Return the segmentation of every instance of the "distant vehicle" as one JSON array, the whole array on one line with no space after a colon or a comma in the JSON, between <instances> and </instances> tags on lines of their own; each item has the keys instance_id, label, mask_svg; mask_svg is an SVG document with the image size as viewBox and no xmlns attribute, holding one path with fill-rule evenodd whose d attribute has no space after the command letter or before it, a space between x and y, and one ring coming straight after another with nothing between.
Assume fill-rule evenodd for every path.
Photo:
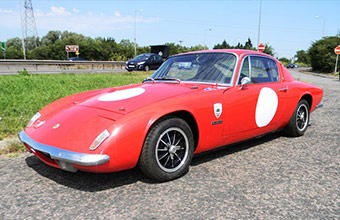
<instances>
[{"instance_id":1,"label":"distant vehicle","mask_svg":"<svg viewBox=\"0 0 340 220\"><path fill-rule=\"evenodd\" d=\"M158 69L162 64L164 62L161 56L157 54L151 53L143 53L145 54L141 54L132 59L127 61L126 64L125 69L129 71L138 70L143 70L148 71L154 69Z\"/></svg>"},{"instance_id":2,"label":"distant vehicle","mask_svg":"<svg viewBox=\"0 0 340 220\"><path fill-rule=\"evenodd\" d=\"M298 68L298 65L293 63L288 64L286 67L289 68Z\"/></svg>"},{"instance_id":3,"label":"distant vehicle","mask_svg":"<svg viewBox=\"0 0 340 220\"><path fill-rule=\"evenodd\" d=\"M71 57L66 60L71 61L85 61L87 60L81 57Z\"/></svg>"}]
</instances>

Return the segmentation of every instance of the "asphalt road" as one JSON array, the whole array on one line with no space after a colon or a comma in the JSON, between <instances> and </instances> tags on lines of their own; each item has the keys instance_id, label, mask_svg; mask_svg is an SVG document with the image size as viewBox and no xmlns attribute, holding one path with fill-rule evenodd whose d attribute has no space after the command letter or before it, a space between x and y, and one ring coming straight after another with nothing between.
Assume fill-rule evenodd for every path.
<instances>
[{"instance_id":1,"label":"asphalt road","mask_svg":"<svg viewBox=\"0 0 340 220\"><path fill-rule=\"evenodd\" d=\"M292 69L295 78L319 85L324 89L324 107L311 114L311 125L303 137L289 138L276 134L217 151L194 158L188 174L181 178L173 181L159 184L152 183L136 169L120 173L103 175L83 173L70 173L51 168L45 165L29 153L22 154L20 157L12 159L0 156L0 219L130 219L309 219L340 219L339 177L340 153L340 129L339 125L340 113L340 83L337 78L315 76L311 74L302 74Z\"/></svg>"}]
</instances>

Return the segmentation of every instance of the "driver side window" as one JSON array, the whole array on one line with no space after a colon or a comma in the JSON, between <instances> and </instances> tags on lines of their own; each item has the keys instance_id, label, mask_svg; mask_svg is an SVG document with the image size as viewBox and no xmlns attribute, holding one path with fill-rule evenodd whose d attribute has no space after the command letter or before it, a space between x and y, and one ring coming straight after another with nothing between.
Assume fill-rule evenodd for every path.
<instances>
[{"instance_id":1,"label":"driver side window","mask_svg":"<svg viewBox=\"0 0 340 220\"><path fill-rule=\"evenodd\" d=\"M238 83L239 85L243 77L248 77L250 78L252 83L261 83L274 82L278 82L279 79L278 74L278 69L275 61L271 59L264 57L256 56L252 56L250 57L246 57L243 62L242 66Z\"/></svg>"}]
</instances>

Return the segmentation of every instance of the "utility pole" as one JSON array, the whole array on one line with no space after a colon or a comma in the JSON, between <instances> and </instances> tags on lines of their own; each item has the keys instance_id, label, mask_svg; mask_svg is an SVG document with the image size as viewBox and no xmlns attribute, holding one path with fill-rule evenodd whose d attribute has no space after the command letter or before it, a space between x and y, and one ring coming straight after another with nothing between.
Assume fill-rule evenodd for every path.
<instances>
[{"instance_id":1,"label":"utility pole","mask_svg":"<svg viewBox=\"0 0 340 220\"><path fill-rule=\"evenodd\" d=\"M260 43L260 39L261 25L262 10L262 0L260 0L259 16L258 31L257 47Z\"/></svg>"},{"instance_id":2,"label":"utility pole","mask_svg":"<svg viewBox=\"0 0 340 220\"><path fill-rule=\"evenodd\" d=\"M24 59L26 60L26 49L31 49L35 47L37 47L37 37L38 37L36 24L34 16L33 6L32 4L32 0L22 0L24 4L23 6L23 12L21 11L21 16L22 34L22 39ZM22 5L20 5L20 11L21 9L22 10Z\"/></svg>"},{"instance_id":3,"label":"utility pole","mask_svg":"<svg viewBox=\"0 0 340 220\"><path fill-rule=\"evenodd\" d=\"M142 9L138 9L140 10L135 10L134 13L134 55L135 57L137 53L137 49L136 34L136 28L137 16L137 12L140 12L144 10Z\"/></svg>"}]
</instances>

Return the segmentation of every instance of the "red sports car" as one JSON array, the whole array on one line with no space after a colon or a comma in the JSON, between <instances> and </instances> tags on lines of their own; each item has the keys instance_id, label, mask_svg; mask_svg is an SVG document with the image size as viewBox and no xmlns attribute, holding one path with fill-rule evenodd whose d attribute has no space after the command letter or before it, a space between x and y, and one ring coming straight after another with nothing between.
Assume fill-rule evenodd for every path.
<instances>
[{"instance_id":1,"label":"red sports car","mask_svg":"<svg viewBox=\"0 0 340 220\"><path fill-rule=\"evenodd\" d=\"M63 98L50 104L34 115L24 130L19 133L19 138L29 150L45 163L54 167L73 172L78 170L99 173L120 171L138 166L145 175L157 181L167 181L180 177L188 171L193 155L199 153L273 132L283 130L288 136L300 136L304 134L308 126L311 112L322 105L323 90L313 85L294 80L283 65L273 57L260 52L245 50L209 50L181 54L170 57L156 72L140 84L90 91Z\"/></svg>"}]
</instances>

